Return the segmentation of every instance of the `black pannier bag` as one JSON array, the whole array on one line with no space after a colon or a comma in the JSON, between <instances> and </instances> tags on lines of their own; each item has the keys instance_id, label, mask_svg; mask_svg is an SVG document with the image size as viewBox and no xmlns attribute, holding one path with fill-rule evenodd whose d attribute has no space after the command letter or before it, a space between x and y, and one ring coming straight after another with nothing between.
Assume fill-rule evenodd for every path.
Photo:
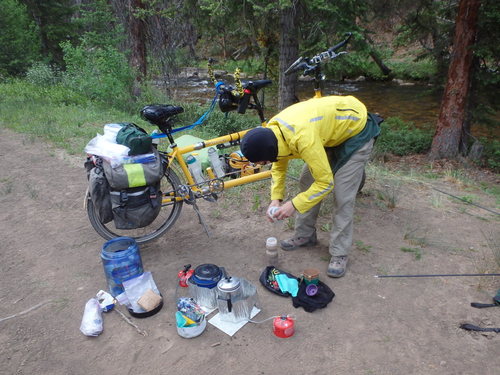
<instances>
[{"instance_id":1,"label":"black pannier bag","mask_svg":"<svg viewBox=\"0 0 500 375\"><path fill-rule=\"evenodd\" d=\"M141 228L151 224L156 218L160 212L162 200L162 196L159 182L154 185L124 189L110 192L114 222L116 229L132 229Z\"/></svg>"},{"instance_id":2,"label":"black pannier bag","mask_svg":"<svg viewBox=\"0 0 500 375\"><path fill-rule=\"evenodd\" d=\"M88 177L89 181L89 193L96 213L101 223L105 224L113 220L113 216L110 193L110 187L108 182L101 167L97 166L90 169Z\"/></svg>"}]
</instances>

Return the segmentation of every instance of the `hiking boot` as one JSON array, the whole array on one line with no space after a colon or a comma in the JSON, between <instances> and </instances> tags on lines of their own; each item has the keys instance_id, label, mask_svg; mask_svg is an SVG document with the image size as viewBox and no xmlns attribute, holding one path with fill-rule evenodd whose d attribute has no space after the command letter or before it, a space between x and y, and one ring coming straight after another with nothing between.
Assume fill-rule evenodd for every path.
<instances>
[{"instance_id":1,"label":"hiking boot","mask_svg":"<svg viewBox=\"0 0 500 375\"><path fill-rule=\"evenodd\" d=\"M345 274L348 257L346 256L332 256L327 271L327 275L330 277L338 278L343 276Z\"/></svg>"},{"instance_id":2,"label":"hiking boot","mask_svg":"<svg viewBox=\"0 0 500 375\"><path fill-rule=\"evenodd\" d=\"M283 250L287 251L294 250L300 247L309 246L313 246L317 244L317 241L316 230L311 237L294 237L290 239L280 241L280 245Z\"/></svg>"}]
</instances>

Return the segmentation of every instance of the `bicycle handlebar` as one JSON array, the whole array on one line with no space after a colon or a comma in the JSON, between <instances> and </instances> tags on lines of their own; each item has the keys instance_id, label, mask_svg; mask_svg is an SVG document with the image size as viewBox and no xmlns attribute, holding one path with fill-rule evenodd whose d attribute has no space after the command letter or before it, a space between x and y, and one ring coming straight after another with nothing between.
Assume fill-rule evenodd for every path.
<instances>
[{"instance_id":1,"label":"bicycle handlebar","mask_svg":"<svg viewBox=\"0 0 500 375\"><path fill-rule=\"evenodd\" d=\"M319 66L321 62L328 60L332 60L343 54L347 54L347 51L343 51L338 53L335 52L348 43L352 35L350 32L345 34L347 36L344 40L337 44L331 47L327 50L309 59L309 58L300 57L285 70L284 74L287 75L299 71L303 71L303 75L308 75L315 71L315 69Z\"/></svg>"}]
</instances>

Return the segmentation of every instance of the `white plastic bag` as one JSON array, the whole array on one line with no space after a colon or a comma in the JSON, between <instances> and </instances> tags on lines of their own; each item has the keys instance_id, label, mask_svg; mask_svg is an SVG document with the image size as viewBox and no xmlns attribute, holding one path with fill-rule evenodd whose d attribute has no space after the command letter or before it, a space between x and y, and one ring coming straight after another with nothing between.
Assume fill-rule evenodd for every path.
<instances>
[{"instance_id":1,"label":"white plastic bag","mask_svg":"<svg viewBox=\"0 0 500 375\"><path fill-rule=\"evenodd\" d=\"M124 157L128 156L130 149L126 146L111 141L107 138L102 135L98 134L93 139L89 141L84 150L88 154L97 155L106 159L110 161L112 168L120 164Z\"/></svg>"},{"instance_id":2,"label":"white plastic bag","mask_svg":"<svg viewBox=\"0 0 500 375\"><path fill-rule=\"evenodd\" d=\"M116 137L119 131L123 126L120 124L113 123L109 124L104 125L104 134L103 136L108 140L114 143L116 143Z\"/></svg>"},{"instance_id":3,"label":"white plastic bag","mask_svg":"<svg viewBox=\"0 0 500 375\"><path fill-rule=\"evenodd\" d=\"M148 289L152 289L155 294L160 295L152 276L151 272L145 272L140 275L129 280L123 281L123 287L127 298L133 311L137 313L145 312L145 310L140 307L137 302L144 294Z\"/></svg>"},{"instance_id":4,"label":"white plastic bag","mask_svg":"<svg viewBox=\"0 0 500 375\"><path fill-rule=\"evenodd\" d=\"M85 335L94 337L99 335L103 330L102 309L99 304L99 301L94 297L87 301L84 312L80 328L80 331Z\"/></svg>"}]
</instances>

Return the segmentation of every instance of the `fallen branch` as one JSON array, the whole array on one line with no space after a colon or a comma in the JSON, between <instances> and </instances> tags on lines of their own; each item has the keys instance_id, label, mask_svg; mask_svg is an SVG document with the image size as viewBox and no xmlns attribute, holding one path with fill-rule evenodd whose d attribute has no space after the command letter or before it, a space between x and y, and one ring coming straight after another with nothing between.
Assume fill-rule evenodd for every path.
<instances>
[{"instance_id":1,"label":"fallen branch","mask_svg":"<svg viewBox=\"0 0 500 375\"><path fill-rule=\"evenodd\" d=\"M118 309L116 308L113 310L116 311L122 318L127 323L135 328L137 332L143 336L148 336L148 333L145 331L141 329L134 323L125 315Z\"/></svg>"}]
</instances>

